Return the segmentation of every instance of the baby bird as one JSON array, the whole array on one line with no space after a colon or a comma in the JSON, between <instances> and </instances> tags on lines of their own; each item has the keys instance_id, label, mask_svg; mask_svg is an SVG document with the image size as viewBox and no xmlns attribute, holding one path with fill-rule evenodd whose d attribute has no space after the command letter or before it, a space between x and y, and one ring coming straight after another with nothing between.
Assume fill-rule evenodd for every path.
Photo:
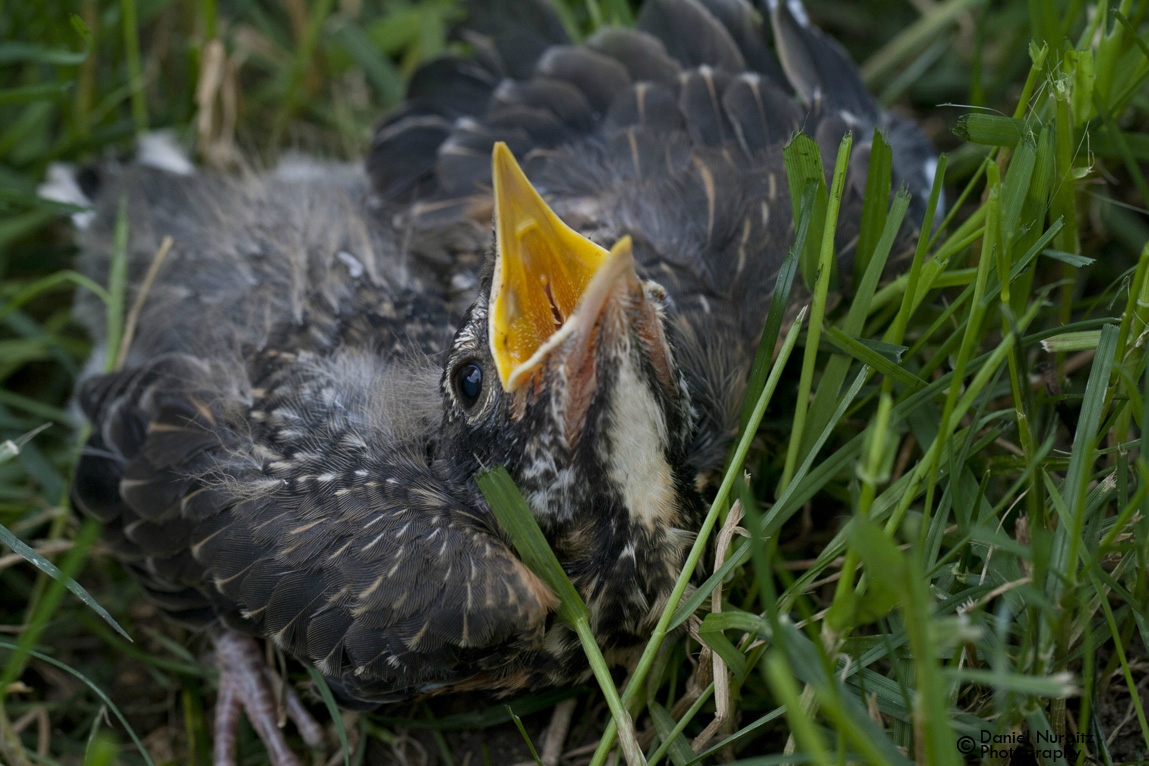
<instances>
[{"instance_id":1,"label":"baby bird","mask_svg":"<svg viewBox=\"0 0 1149 766\"><path fill-rule=\"evenodd\" d=\"M576 639L555 617L556 597L518 558L474 482L476 471L505 465L590 612L594 634L606 651L641 645L665 604L702 517L701 484L725 459L776 275L794 231L781 149L799 128L813 134L829 157L846 130L859 131L839 232L841 266L852 258L870 130L881 126L895 148L895 179L911 187L919 217L927 201L932 151L915 127L877 108L841 49L808 23L798 2L768 6L771 34L744 0L649 0L633 30L604 29L576 47L543 3L488 3L462 32L475 55L433 62L414 76L408 104L379 129L367 163L368 176L337 166L228 179L134 167L107 168L99 179L96 215L83 239L85 274L106 280L119 226L127 225L129 304L139 303L137 328L119 369L87 377L77 396L94 429L76 471L75 505L105 522L107 542L152 598L175 619L212 629L222 672L216 732L216 763L234 762L234 722L242 704L278 764L296 762L275 722L259 654L247 636L263 637L320 672L345 703L362 706L446 691L479 690L501 695L576 681L588 673ZM103 344L101 306L85 297L76 311ZM303 710L289 694L288 712L309 736ZM168 235L173 243L162 263L154 257Z\"/></svg>"},{"instance_id":2,"label":"baby bird","mask_svg":"<svg viewBox=\"0 0 1149 766\"><path fill-rule=\"evenodd\" d=\"M116 170L102 181L104 204L86 235L84 268L102 275L114 245L117 199L128 199L130 282L142 309L122 370L87 378L77 396L94 429L77 468L73 496L78 508L103 520L109 545L159 605L182 622L268 637L285 652L317 667L347 703L368 705L447 690L477 689L503 694L575 681L587 675L576 637L553 618L556 597L515 555L472 479L482 467L503 464L512 473L591 610L596 635L607 649L640 643L665 604L699 520L702 506L684 459L694 420L688 394L663 329L666 296L658 286L638 280L626 238L608 250L566 228L533 189L504 145L494 149L496 241L475 300L454 333L450 290L401 253L398 237L371 216L362 179L333 171L298 182L275 177L230 180L136 168ZM257 651L216 629L222 682L245 690L261 685ZM217 731L228 731L240 703L254 719L272 708L265 698L221 694ZM285 764L292 758L273 720L256 728ZM149 284L143 274L164 235L174 243ZM98 305L85 299L77 309L98 334ZM222 763L232 740L216 735Z\"/></svg>"}]
</instances>

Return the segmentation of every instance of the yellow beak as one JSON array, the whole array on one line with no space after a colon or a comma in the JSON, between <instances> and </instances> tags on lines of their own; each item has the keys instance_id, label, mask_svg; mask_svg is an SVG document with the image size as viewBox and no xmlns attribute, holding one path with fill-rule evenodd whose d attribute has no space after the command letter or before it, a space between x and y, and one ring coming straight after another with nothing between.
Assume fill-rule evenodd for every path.
<instances>
[{"instance_id":1,"label":"yellow beak","mask_svg":"<svg viewBox=\"0 0 1149 766\"><path fill-rule=\"evenodd\" d=\"M574 231L559 219L530 183L505 144L500 142L494 148L492 162L495 203L496 259L490 301L489 342L503 389L509 392L521 385L538 365L547 351L546 342L571 316L595 274L608 256L608 251Z\"/></svg>"}]
</instances>

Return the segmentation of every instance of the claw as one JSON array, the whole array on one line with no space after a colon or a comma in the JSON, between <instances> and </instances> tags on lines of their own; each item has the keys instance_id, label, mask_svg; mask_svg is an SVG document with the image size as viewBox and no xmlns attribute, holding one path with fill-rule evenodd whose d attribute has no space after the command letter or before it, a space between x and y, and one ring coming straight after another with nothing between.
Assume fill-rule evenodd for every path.
<instances>
[{"instance_id":1,"label":"claw","mask_svg":"<svg viewBox=\"0 0 1149 766\"><path fill-rule=\"evenodd\" d=\"M278 707L274 691L277 679L266 665L256 640L234 631L227 630L216 633L213 637L219 674L219 690L216 703L213 760L215 766L236 766L237 727L241 708L267 749L272 766L301 766L301 762L291 750L278 723ZM323 748L324 743L323 730L305 708L293 690L288 688L285 695L287 716L295 723L306 744L313 749Z\"/></svg>"}]
</instances>

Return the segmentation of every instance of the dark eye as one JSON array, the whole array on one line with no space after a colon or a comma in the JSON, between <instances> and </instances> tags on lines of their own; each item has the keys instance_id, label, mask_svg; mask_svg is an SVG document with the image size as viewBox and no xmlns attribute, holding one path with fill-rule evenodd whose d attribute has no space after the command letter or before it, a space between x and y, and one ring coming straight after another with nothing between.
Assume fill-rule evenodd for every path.
<instances>
[{"instance_id":1,"label":"dark eye","mask_svg":"<svg viewBox=\"0 0 1149 766\"><path fill-rule=\"evenodd\" d=\"M463 406L469 409L476 403L482 391L483 377L483 371L481 366L474 362L470 362L457 369L454 375L454 385Z\"/></svg>"}]
</instances>

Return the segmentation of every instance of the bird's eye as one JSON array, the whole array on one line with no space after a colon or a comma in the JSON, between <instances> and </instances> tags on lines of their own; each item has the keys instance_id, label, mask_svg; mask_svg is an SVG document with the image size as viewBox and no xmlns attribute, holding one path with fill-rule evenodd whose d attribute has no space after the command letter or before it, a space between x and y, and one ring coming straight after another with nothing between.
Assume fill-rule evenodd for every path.
<instances>
[{"instance_id":1,"label":"bird's eye","mask_svg":"<svg viewBox=\"0 0 1149 766\"><path fill-rule=\"evenodd\" d=\"M474 362L469 362L457 369L454 376L454 385L460 400L464 407L471 408L477 401L482 391L483 377L483 371L481 366Z\"/></svg>"}]
</instances>

